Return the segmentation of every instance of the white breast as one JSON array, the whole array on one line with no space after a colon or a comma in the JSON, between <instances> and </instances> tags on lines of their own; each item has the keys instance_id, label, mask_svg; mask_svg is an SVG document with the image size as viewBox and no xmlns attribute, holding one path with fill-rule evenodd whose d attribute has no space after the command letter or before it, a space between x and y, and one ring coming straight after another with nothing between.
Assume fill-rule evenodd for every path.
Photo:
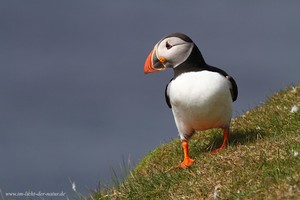
<instances>
[{"instance_id":1,"label":"white breast","mask_svg":"<svg viewBox=\"0 0 300 200\"><path fill-rule=\"evenodd\" d=\"M168 91L175 121L180 135L182 139L191 136L195 130L204 130L212 128L224 128L229 126L231 118L232 100L230 91L231 83L223 76L215 72L206 71L185 73L179 76L169 84Z\"/></svg>"}]
</instances>

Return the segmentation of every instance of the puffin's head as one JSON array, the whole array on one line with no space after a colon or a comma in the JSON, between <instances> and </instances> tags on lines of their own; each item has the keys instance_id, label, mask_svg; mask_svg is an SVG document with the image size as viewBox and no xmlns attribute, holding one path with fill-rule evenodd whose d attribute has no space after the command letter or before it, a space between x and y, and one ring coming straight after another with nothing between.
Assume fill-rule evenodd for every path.
<instances>
[{"instance_id":1,"label":"puffin's head","mask_svg":"<svg viewBox=\"0 0 300 200\"><path fill-rule=\"evenodd\" d=\"M167 68L175 68L186 60L190 55L193 49L194 45L193 41L187 36L181 33L174 33L165 37L158 42L148 56L145 62L144 69L144 73L146 74L159 71L164 70Z\"/></svg>"}]
</instances>

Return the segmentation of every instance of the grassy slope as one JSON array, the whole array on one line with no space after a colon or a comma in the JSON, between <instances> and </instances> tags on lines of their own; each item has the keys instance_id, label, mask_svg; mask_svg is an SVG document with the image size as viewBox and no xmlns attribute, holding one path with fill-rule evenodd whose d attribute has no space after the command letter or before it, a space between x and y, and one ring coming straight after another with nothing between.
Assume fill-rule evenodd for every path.
<instances>
[{"instance_id":1,"label":"grassy slope","mask_svg":"<svg viewBox=\"0 0 300 200\"><path fill-rule=\"evenodd\" d=\"M92 199L212 199L216 197L220 199L288 199L295 199L300 198L300 111L293 113L289 112L294 104L300 107L300 86L299 85L277 93L260 106L246 113L242 116L232 121L231 133L228 148L215 155L210 154L211 150L219 146L222 141L222 135L220 130L211 130L195 134L190 143L190 151L191 157L197 159L190 169L185 170L172 168L182 160L182 153L180 141L176 139L153 150L139 163L124 182L114 188L107 189L93 195Z\"/></svg>"}]
</instances>

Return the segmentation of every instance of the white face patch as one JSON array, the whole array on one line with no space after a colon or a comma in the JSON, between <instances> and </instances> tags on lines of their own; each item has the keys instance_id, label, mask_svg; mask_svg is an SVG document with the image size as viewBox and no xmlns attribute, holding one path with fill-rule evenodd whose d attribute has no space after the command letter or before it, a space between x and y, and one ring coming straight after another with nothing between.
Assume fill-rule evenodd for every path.
<instances>
[{"instance_id":1,"label":"white face patch","mask_svg":"<svg viewBox=\"0 0 300 200\"><path fill-rule=\"evenodd\" d=\"M156 50L156 56L159 58L163 58L166 60L163 64L167 67L171 67L175 68L176 67L185 61L190 55L194 45L193 43L187 42L177 37L169 37L171 38L166 38L161 41L155 46Z\"/></svg>"}]
</instances>

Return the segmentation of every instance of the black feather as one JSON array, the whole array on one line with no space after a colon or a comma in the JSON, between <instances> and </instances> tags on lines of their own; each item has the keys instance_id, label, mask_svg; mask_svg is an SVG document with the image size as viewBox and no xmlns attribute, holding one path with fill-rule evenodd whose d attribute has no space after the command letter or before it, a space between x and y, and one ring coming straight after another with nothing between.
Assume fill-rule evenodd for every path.
<instances>
[{"instance_id":1,"label":"black feather","mask_svg":"<svg viewBox=\"0 0 300 200\"><path fill-rule=\"evenodd\" d=\"M173 79L173 77L167 85L166 84L165 93L165 99L167 104L169 108L172 108L170 101L170 100L167 90L168 92L168 88L169 84Z\"/></svg>"},{"instance_id":2,"label":"black feather","mask_svg":"<svg viewBox=\"0 0 300 200\"><path fill-rule=\"evenodd\" d=\"M235 81L232 77L228 75L228 76L225 77L231 82L232 87L230 91L231 91L231 95L232 95L233 102L236 101L236 100L238 96L238 89L237 85Z\"/></svg>"}]
</instances>

